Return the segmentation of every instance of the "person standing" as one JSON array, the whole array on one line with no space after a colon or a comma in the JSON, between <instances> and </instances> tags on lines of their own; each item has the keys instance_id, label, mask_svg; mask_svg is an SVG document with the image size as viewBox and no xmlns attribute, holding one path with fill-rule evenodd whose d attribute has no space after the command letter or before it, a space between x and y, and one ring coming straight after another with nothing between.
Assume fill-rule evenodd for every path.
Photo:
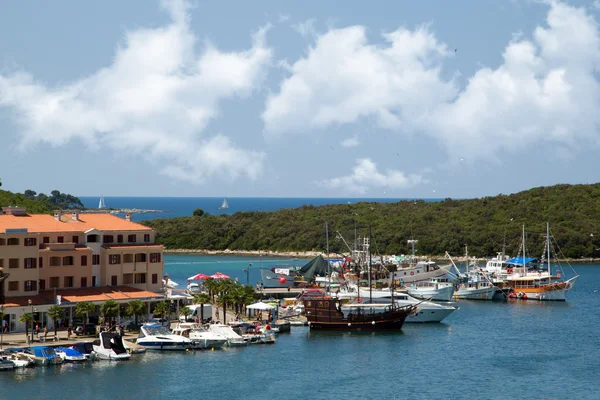
<instances>
[{"instance_id":1,"label":"person standing","mask_svg":"<svg viewBox=\"0 0 600 400\"><path fill-rule=\"evenodd\" d=\"M46 325L44 328L44 340L46 340L48 333L48 328Z\"/></svg>"},{"instance_id":2,"label":"person standing","mask_svg":"<svg viewBox=\"0 0 600 400\"><path fill-rule=\"evenodd\" d=\"M69 341L70 340L72 332L72 326L70 323L67 329L68 337Z\"/></svg>"}]
</instances>

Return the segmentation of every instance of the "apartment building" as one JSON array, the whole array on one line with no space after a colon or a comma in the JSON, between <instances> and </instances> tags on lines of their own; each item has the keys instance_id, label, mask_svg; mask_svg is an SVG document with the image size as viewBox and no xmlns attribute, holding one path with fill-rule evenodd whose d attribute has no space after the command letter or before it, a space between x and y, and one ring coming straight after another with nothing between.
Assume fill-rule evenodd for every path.
<instances>
[{"instance_id":1,"label":"apartment building","mask_svg":"<svg viewBox=\"0 0 600 400\"><path fill-rule=\"evenodd\" d=\"M4 207L0 216L0 276L5 275L0 281L0 304L3 296L7 314L12 329L19 329L18 318L25 312L30 312L25 306L38 310L40 319L45 319L44 310L60 301L62 306L72 306L80 301L102 302L109 299L125 302L135 298L149 301L162 298L163 246L154 243L155 233L152 229L132 221L129 213L124 219L108 213L88 213L55 211L53 216L44 214L27 214L26 209L17 207ZM72 308L66 312L72 318Z\"/></svg>"}]
</instances>

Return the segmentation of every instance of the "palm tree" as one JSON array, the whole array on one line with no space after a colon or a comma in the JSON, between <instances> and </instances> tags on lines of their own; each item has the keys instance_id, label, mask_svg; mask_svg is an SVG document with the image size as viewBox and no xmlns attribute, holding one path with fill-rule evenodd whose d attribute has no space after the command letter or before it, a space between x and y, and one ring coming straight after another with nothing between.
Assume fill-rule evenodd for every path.
<instances>
[{"instance_id":1,"label":"palm tree","mask_svg":"<svg viewBox=\"0 0 600 400\"><path fill-rule=\"evenodd\" d=\"M114 300L108 300L103 303L101 307L101 311L105 318L105 319L108 318L109 322L109 326L112 326L112 318L117 316L119 312L119 304Z\"/></svg>"},{"instance_id":2,"label":"palm tree","mask_svg":"<svg viewBox=\"0 0 600 400\"><path fill-rule=\"evenodd\" d=\"M211 303L212 297L205 293L200 293L196 295L193 297L194 304L200 304L201 306L201 321L205 320L204 319L204 304L209 303Z\"/></svg>"},{"instance_id":3,"label":"palm tree","mask_svg":"<svg viewBox=\"0 0 600 400\"><path fill-rule=\"evenodd\" d=\"M223 320L225 324L226 322L226 315L227 305L232 302L231 301L231 294L230 294L226 292L222 292L217 299L217 305L222 306L223 308Z\"/></svg>"},{"instance_id":4,"label":"palm tree","mask_svg":"<svg viewBox=\"0 0 600 400\"><path fill-rule=\"evenodd\" d=\"M168 317L168 316L170 312L170 305L165 301L163 301L158 303L155 307L154 311L154 315L158 315L164 318Z\"/></svg>"},{"instance_id":5,"label":"palm tree","mask_svg":"<svg viewBox=\"0 0 600 400\"><path fill-rule=\"evenodd\" d=\"M144 312L145 314L147 308L145 303L140 300L132 300L127 304L126 314L130 316L134 316L136 327L138 324L138 316L144 315Z\"/></svg>"},{"instance_id":6,"label":"palm tree","mask_svg":"<svg viewBox=\"0 0 600 400\"><path fill-rule=\"evenodd\" d=\"M187 321L187 316L191 314L191 310L188 306L184 306L180 308L180 313L184 315L184 321Z\"/></svg>"},{"instance_id":7,"label":"palm tree","mask_svg":"<svg viewBox=\"0 0 600 400\"><path fill-rule=\"evenodd\" d=\"M96 310L96 306L90 302L79 302L81 303L77 303L76 307L75 312L78 315L85 315L85 318L83 322L83 334L85 335L87 334L86 330L86 326L89 319L89 313L97 311Z\"/></svg>"},{"instance_id":8,"label":"palm tree","mask_svg":"<svg viewBox=\"0 0 600 400\"><path fill-rule=\"evenodd\" d=\"M28 337L28 333L29 325L33 320L33 315L30 313L25 313L19 318L19 322L25 323L26 333L26 337Z\"/></svg>"},{"instance_id":9,"label":"palm tree","mask_svg":"<svg viewBox=\"0 0 600 400\"><path fill-rule=\"evenodd\" d=\"M252 304L256 301L257 297L257 294L255 290L252 286L244 286L244 300L243 298L244 313L245 313L247 305Z\"/></svg>"},{"instance_id":10,"label":"palm tree","mask_svg":"<svg viewBox=\"0 0 600 400\"><path fill-rule=\"evenodd\" d=\"M47 313L49 317L53 320L54 326L54 332L55 338L57 335L57 321L60 319L64 318L65 312L65 310L61 307L57 305L51 306Z\"/></svg>"},{"instance_id":11,"label":"palm tree","mask_svg":"<svg viewBox=\"0 0 600 400\"><path fill-rule=\"evenodd\" d=\"M213 278L206 278L204 282L204 286L208 289L209 293L209 295L211 298L211 303L213 303L219 281L218 281Z\"/></svg>"}]
</instances>

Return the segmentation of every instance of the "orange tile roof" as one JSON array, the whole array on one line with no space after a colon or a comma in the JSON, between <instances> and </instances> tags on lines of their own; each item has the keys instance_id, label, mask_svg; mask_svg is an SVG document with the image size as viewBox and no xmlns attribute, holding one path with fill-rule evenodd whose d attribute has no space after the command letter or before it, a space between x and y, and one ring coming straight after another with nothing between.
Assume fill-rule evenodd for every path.
<instances>
[{"instance_id":1,"label":"orange tile roof","mask_svg":"<svg viewBox=\"0 0 600 400\"><path fill-rule=\"evenodd\" d=\"M64 289L56 290L56 295L61 295L64 302L71 302L75 303L84 301L93 302L112 300L152 299L162 299L164 295L127 286L118 286L116 287L102 287L71 289ZM54 298L54 290L39 292L43 297Z\"/></svg>"},{"instance_id":2,"label":"orange tile roof","mask_svg":"<svg viewBox=\"0 0 600 400\"><path fill-rule=\"evenodd\" d=\"M154 247L158 248L162 248L164 246L160 244L139 244L137 245L103 245L104 248L109 249L120 249L139 248Z\"/></svg>"},{"instance_id":3,"label":"orange tile roof","mask_svg":"<svg viewBox=\"0 0 600 400\"><path fill-rule=\"evenodd\" d=\"M28 301L31 300L33 306L43 305L47 304L51 304L50 300L38 295L33 295L30 296L6 297L4 307L12 307L29 306Z\"/></svg>"},{"instance_id":4,"label":"orange tile roof","mask_svg":"<svg viewBox=\"0 0 600 400\"><path fill-rule=\"evenodd\" d=\"M70 214L64 214L61 221L56 220L53 216L45 214L28 214L20 216L14 215L0 215L0 233L4 233L5 229L12 229L27 228L29 232L45 233L56 232L83 232L94 228L103 231L151 231L151 228L142 225L134 222L131 222L117 216L109 214L84 214L79 214L79 221L73 221Z\"/></svg>"}]
</instances>

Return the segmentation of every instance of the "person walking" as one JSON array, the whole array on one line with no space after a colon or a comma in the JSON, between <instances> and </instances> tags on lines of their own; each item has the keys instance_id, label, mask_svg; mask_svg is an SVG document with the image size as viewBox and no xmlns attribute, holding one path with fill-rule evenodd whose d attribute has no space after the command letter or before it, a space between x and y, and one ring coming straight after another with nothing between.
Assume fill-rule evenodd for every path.
<instances>
[{"instance_id":1,"label":"person walking","mask_svg":"<svg viewBox=\"0 0 600 400\"><path fill-rule=\"evenodd\" d=\"M68 337L69 341L70 340L72 333L72 326L70 323L67 329Z\"/></svg>"},{"instance_id":2,"label":"person walking","mask_svg":"<svg viewBox=\"0 0 600 400\"><path fill-rule=\"evenodd\" d=\"M44 328L44 340L46 340L48 333L48 328L46 325Z\"/></svg>"}]
</instances>

